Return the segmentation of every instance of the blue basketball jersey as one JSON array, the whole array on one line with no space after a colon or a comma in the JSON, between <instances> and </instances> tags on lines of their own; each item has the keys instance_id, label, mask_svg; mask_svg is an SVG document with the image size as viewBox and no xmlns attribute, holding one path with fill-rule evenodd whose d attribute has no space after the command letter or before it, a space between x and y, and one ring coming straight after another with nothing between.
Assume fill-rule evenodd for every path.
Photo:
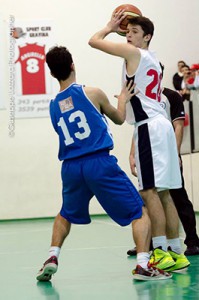
<instances>
[{"instance_id":1,"label":"blue basketball jersey","mask_svg":"<svg viewBox=\"0 0 199 300\"><path fill-rule=\"evenodd\" d=\"M86 95L84 91L83 86L73 83L66 89L57 94L56 98L50 102L50 114L52 123L55 130L59 136L59 152L58 156L59 160L66 160L86 155L102 150L109 150L113 148L113 141L107 121L104 115L99 112L92 102Z\"/></svg>"}]
</instances>

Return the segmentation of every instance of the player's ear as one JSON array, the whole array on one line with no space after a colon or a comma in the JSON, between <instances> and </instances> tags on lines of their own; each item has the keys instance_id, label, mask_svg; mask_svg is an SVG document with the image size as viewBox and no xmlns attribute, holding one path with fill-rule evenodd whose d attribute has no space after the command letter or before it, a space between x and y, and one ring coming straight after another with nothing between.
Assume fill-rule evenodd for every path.
<instances>
[{"instance_id":1,"label":"player's ear","mask_svg":"<svg viewBox=\"0 0 199 300\"><path fill-rule=\"evenodd\" d=\"M144 36L144 40L147 42L149 42L151 39L151 34L148 34Z\"/></svg>"},{"instance_id":2,"label":"player's ear","mask_svg":"<svg viewBox=\"0 0 199 300\"><path fill-rule=\"evenodd\" d=\"M75 66L73 62L71 65L71 71L75 71Z\"/></svg>"}]
</instances>

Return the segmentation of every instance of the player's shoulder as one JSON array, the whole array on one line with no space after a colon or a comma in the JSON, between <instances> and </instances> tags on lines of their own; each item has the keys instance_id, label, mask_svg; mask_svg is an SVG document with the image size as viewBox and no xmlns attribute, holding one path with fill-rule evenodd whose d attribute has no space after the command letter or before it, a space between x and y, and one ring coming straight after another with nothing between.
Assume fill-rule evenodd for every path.
<instances>
[{"instance_id":1,"label":"player's shoulder","mask_svg":"<svg viewBox=\"0 0 199 300\"><path fill-rule=\"evenodd\" d=\"M101 89L100 88L91 86L88 86L84 85L83 87L85 91L92 92L97 92Z\"/></svg>"},{"instance_id":2,"label":"player's shoulder","mask_svg":"<svg viewBox=\"0 0 199 300\"><path fill-rule=\"evenodd\" d=\"M173 78L177 78L180 77L177 71L173 76Z\"/></svg>"},{"instance_id":3,"label":"player's shoulder","mask_svg":"<svg viewBox=\"0 0 199 300\"><path fill-rule=\"evenodd\" d=\"M100 111L101 105L102 107L104 102L105 104L107 100L108 99L106 95L100 88L96 87L84 87L84 91L86 95L98 110Z\"/></svg>"},{"instance_id":4,"label":"player's shoulder","mask_svg":"<svg viewBox=\"0 0 199 300\"><path fill-rule=\"evenodd\" d=\"M96 87L94 87L84 86L84 89L85 93L90 97L88 98L93 97L97 98L95 97L101 97L105 95L105 94L100 88Z\"/></svg>"}]
</instances>

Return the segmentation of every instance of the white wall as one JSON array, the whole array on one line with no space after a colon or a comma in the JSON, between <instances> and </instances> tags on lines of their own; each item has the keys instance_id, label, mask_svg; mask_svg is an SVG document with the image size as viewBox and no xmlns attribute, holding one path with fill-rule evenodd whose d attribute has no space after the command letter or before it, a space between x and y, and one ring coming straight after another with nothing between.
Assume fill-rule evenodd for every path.
<instances>
[{"instance_id":1,"label":"white wall","mask_svg":"<svg viewBox=\"0 0 199 300\"><path fill-rule=\"evenodd\" d=\"M8 134L9 110L8 83L8 73L6 65L4 72L5 76L5 88L3 92L7 103L5 111L0 109L0 219L26 218L33 217L53 216L59 211L61 201L60 163L57 158L58 140L51 126L49 118L15 120L15 137L10 138ZM88 46L88 41L91 35L105 24L109 19L112 12L122 1L111 0L76 0L72 1L62 0L55 1L51 0L35 1L31 2L20 0L15 3L11 0L0 0L1 13L6 22L11 14L18 20L53 19L55 26L55 39L57 44L67 46L72 53L76 66L78 83L94 86L98 86L104 90L110 98L111 102L115 103L113 95L118 93L120 89L120 84L122 60L112 57L93 49ZM143 14L151 19L155 25L155 33L150 49L155 49L161 62L165 65L164 85L172 88L171 79L176 69L177 60L184 59L189 64L199 62L198 48L199 50L198 23L199 0L190 0L189 7L186 0L150 0L136 0L132 3L139 7ZM126 124L120 127L110 124L115 138L115 148L113 152L118 158L121 166L130 177L128 158L130 144L133 128ZM91 206L91 213L98 213L102 211L94 200ZM111 38L120 41L125 39L114 33ZM188 191L192 192L191 180L187 180ZM185 173L189 174L190 165L185 163ZM6 41L5 43L5 60L8 60ZM194 192L191 196L194 201L198 193ZM137 180L131 177L133 181L137 187ZM199 166L198 157L194 166Z\"/></svg>"}]
</instances>

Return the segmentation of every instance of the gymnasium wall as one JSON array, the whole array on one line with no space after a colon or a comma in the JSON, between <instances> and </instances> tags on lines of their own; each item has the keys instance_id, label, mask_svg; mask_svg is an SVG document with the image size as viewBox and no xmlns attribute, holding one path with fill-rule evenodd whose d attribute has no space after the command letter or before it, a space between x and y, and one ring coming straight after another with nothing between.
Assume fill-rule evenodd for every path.
<instances>
[{"instance_id":1,"label":"gymnasium wall","mask_svg":"<svg viewBox=\"0 0 199 300\"><path fill-rule=\"evenodd\" d=\"M45 217L56 215L59 210L61 203L60 163L57 158L58 140L52 128L49 118L15 119L15 137L9 137L8 127L9 119L9 94L8 63L0 71L3 75L2 94L4 98L5 109L0 109L0 219L7 219ZM92 34L101 28L109 19L114 8L123 3L117 0L76 0L72 1L62 0L55 1L49 0L37 1L39 0L30 1L18 0L13 6L13 0L0 0L1 8L0 14L3 18L4 22L0 32L5 43L1 44L3 59L8 62L8 25L10 15L14 15L17 20L40 20L47 19L53 21L55 40L55 44L67 46L72 53L76 67L78 83L102 88L109 97L111 102L115 105L116 101L113 96L120 92L120 86L122 62L120 58L113 57L88 47L88 41ZM149 17L155 23L155 34L151 43L151 49L155 49L161 62L165 65L164 86L172 88L171 79L177 68L177 61L183 59L189 64L199 62L198 16L199 0L193 0L189 2L189 7L186 0L141 0L135 0L132 4L138 6L145 16ZM133 127L125 124L120 127L111 123L110 124L115 140L115 148L112 152L118 157L119 163L137 186L137 179L131 176L128 161L129 151ZM184 164L184 171L187 190L196 210L199 210L198 183L199 153L183 156ZM89 211L93 214L104 212L93 198ZM113 33L111 38L120 42L125 39Z\"/></svg>"}]
</instances>

